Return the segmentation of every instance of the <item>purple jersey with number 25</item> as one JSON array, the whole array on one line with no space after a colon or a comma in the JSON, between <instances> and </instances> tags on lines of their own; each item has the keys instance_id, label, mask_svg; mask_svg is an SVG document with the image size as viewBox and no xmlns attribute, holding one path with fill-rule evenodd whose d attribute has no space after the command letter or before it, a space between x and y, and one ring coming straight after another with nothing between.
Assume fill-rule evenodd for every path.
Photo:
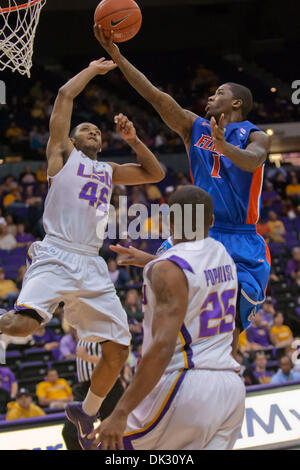
<instances>
[{"instance_id":1,"label":"purple jersey with number 25","mask_svg":"<svg viewBox=\"0 0 300 470\"><path fill-rule=\"evenodd\" d=\"M155 310L155 297L151 288L151 271L153 264L165 259L173 262L182 269L187 279L189 292L188 307L184 322L180 331L173 357L167 367L166 373L182 369L192 369L239 370L239 364L231 357L233 334L235 326L236 303L237 295L237 276L235 263L222 244L211 238L205 238L204 240L180 243L174 246L153 261L146 265L144 272L143 304L144 310L144 332L143 355L152 342L152 323Z\"/></svg>"}]
</instances>

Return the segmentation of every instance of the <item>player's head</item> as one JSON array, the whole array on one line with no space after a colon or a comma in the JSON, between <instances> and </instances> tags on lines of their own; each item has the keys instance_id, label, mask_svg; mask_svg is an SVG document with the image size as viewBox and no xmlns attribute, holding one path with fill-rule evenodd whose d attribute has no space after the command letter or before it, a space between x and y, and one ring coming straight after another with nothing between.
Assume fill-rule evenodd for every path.
<instances>
[{"instance_id":1,"label":"player's head","mask_svg":"<svg viewBox=\"0 0 300 470\"><path fill-rule=\"evenodd\" d=\"M213 225L214 221L213 208L213 201L210 195L205 191L197 186L189 185L185 185L173 193L169 199L168 203L170 208L170 229L171 233L174 237L174 244L183 241L191 241L207 237L209 232L209 228ZM182 235L179 239L176 234L178 228Z\"/></svg>"},{"instance_id":2,"label":"player's head","mask_svg":"<svg viewBox=\"0 0 300 470\"><path fill-rule=\"evenodd\" d=\"M91 123L85 122L80 124L73 129L70 134L70 138L74 145L76 149L84 152L87 156L92 157L90 156L96 157L97 153L101 151L102 145L102 135L100 129L95 125Z\"/></svg>"},{"instance_id":3,"label":"player's head","mask_svg":"<svg viewBox=\"0 0 300 470\"><path fill-rule=\"evenodd\" d=\"M251 91L246 87L242 85L230 82L222 85L216 90L215 94L209 97L206 109L206 119L210 119L214 116L217 122L223 112L225 116L232 116L233 120L245 120L252 108L253 104L253 99Z\"/></svg>"}]
</instances>

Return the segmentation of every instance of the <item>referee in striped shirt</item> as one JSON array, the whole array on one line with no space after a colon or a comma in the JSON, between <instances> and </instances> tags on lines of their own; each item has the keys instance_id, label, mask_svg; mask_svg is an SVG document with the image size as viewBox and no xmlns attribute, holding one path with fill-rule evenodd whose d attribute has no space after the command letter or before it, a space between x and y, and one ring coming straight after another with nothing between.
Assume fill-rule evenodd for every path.
<instances>
[{"instance_id":1,"label":"referee in striped shirt","mask_svg":"<svg viewBox=\"0 0 300 470\"><path fill-rule=\"evenodd\" d=\"M84 401L89 389L91 382L91 377L94 370L101 357L101 344L88 342L80 339L77 344L76 355L76 363L78 382L72 388L74 399L74 401ZM101 421L107 418L112 412L124 391L124 390L119 377L115 384L103 402L100 409L100 419ZM77 437L77 428L68 420L66 420L62 432L65 443L68 450L82 450Z\"/></svg>"}]
</instances>

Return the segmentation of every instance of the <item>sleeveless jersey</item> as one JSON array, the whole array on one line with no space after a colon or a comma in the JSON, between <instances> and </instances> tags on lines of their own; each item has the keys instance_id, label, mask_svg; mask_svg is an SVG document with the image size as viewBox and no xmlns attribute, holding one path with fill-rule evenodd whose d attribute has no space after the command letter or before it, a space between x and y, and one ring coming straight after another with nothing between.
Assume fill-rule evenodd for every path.
<instances>
[{"instance_id":1,"label":"sleeveless jersey","mask_svg":"<svg viewBox=\"0 0 300 470\"><path fill-rule=\"evenodd\" d=\"M231 356L233 336L235 325L236 302L238 288L236 266L232 259L222 244L211 238L207 238L203 240L180 243L171 248L157 259L147 264L144 269L143 303L144 317L144 332L143 355L152 343L152 324L155 311L155 297L151 287L151 270L154 264L167 259L177 264L183 271L187 279L189 294L187 312L177 340L176 347L172 358L166 369L166 374L181 369L194 369L239 370L239 365Z\"/></svg>"},{"instance_id":2,"label":"sleeveless jersey","mask_svg":"<svg viewBox=\"0 0 300 470\"><path fill-rule=\"evenodd\" d=\"M233 225L256 224L259 218L261 189L262 189L264 165L262 165L253 173L242 170L235 165L231 160L216 151L211 136L211 130L210 121L198 117L194 122L190 149L189 154L190 173L193 184L207 191L211 196L214 203L215 225L226 223ZM227 142L241 149L245 149L248 144L248 139L251 132L256 131L260 131L260 129L248 121L231 123L225 127L225 138Z\"/></svg>"},{"instance_id":3,"label":"sleeveless jersey","mask_svg":"<svg viewBox=\"0 0 300 470\"><path fill-rule=\"evenodd\" d=\"M62 239L75 244L85 245L99 249L103 243L104 232L107 225L112 188L112 167L105 163L90 159L81 152L74 149L70 155L68 160L58 174L53 177L48 177L49 191L45 203L43 222L46 234Z\"/></svg>"}]
</instances>

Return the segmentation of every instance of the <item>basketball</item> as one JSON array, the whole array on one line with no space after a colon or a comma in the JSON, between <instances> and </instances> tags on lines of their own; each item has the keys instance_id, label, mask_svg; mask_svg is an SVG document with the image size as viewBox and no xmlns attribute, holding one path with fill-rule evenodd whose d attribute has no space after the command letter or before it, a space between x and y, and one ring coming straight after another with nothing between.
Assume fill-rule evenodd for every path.
<instances>
[{"instance_id":1,"label":"basketball","mask_svg":"<svg viewBox=\"0 0 300 470\"><path fill-rule=\"evenodd\" d=\"M138 32L142 23L142 16L140 8L134 0L102 0L96 8L94 18L95 24L100 25L103 29L104 34L112 30L114 31L114 42L118 42L118 43L127 41L134 37Z\"/></svg>"}]
</instances>

